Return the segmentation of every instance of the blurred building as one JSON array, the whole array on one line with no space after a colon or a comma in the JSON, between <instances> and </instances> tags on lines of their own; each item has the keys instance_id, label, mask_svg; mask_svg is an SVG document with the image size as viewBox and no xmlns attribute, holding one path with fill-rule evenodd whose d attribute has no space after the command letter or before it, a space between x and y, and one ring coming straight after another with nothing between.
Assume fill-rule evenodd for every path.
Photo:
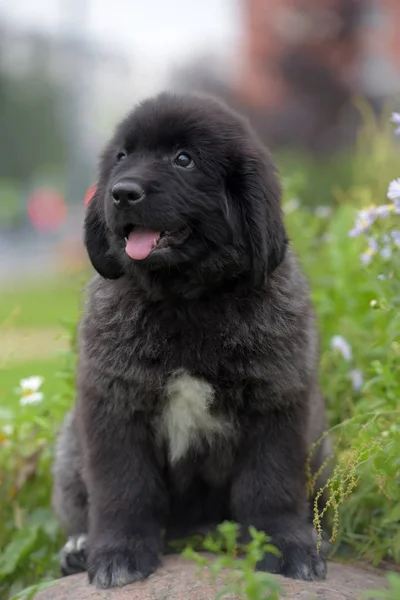
<instances>
[{"instance_id":1,"label":"blurred building","mask_svg":"<svg viewBox=\"0 0 400 600\"><path fill-rule=\"evenodd\" d=\"M358 97L364 98L378 115L388 101L394 101L400 89L400 0L241 0L241 39L228 67L220 64L216 57L206 57L201 61L193 62L174 76L173 84L190 90L196 87L221 96L237 109L249 116L260 135L272 148L296 148L306 149L319 156L328 155L337 150L350 147L354 144L360 125L360 114L353 101Z\"/></svg>"},{"instance_id":2,"label":"blurred building","mask_svg":"<svg viewBox=\"0 0 400 600\"><path fill-rule=\"evenodd\" d=\"M364 96L378 110L389 99L400 91L400 2L396 0L243 0L243 42L240 49L241 65L234 88L235 97L258 117L260 112L270 116L267 137L277 145L293 144L306 146L318 152L329 152L335 148L348 145L354 138L359 120L352 104L355 95Z\"/></svg>"},{"instance_id":3,"label":"blurred building","mask_svg":"<svg viewBox=\"0 0 400 600\"><path fill-rule=\"evenodd\" d=\"M295 69L319 67L329 70L338 81L354 90L366 91L377 98L400 90L400 38L398 31L400 24L400 1L391 0L243 0L244 25L243 29L242 68L239 92L250 104L267 107L279 104L289 92L296 76ZM293 73L291 69L289 62L293 62Z\"/></svg>"}]
</instances>

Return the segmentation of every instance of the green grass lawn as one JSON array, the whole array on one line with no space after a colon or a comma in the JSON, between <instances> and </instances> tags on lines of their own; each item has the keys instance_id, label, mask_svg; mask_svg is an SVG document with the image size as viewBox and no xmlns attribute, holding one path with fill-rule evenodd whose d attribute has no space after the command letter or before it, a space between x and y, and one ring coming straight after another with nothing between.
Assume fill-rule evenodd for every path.
<instances>
[{"instance_id":1,"label":"green grass lawn","mask_svg":"<svg viewBox=\"0 0 400 600\"><path fill-rule=\"evenodd\" d=\"M7 289L0 294L0 324L10 322L13 326L38 328L45 327L56 327L60 326L61 319L76 320L79 314L82 292L87 276L80 275L76 276L26 282L24 286Z\"/></svg>"},{"instance_id":2,"label":"green grass lawn","mask_svg":"<svg viewBox=\"0 0 400 600\"><path fill-rule=\"evenodd\" d=\"M21 379L35 375L44 377L43 392L52 395L62 391L64 383L56 374L63 367L64 359L59 351L67 348L63 333L63 322L76 323L79 317L82 295L87 275L80 274L76 276L29 281L22 286L7 289L0 294L0 326L2 341L0 348L0 406L6 406L19 400L14 392Z\"/></svg>"}]
</instances>

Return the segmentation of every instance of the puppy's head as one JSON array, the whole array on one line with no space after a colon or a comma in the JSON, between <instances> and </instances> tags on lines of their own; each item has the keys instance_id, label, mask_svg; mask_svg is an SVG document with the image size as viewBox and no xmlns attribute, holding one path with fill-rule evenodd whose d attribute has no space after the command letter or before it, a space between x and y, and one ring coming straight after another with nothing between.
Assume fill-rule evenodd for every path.
<instances>
[{"instance_id":1,"label":"puppy's head","mask_svg":"<svg viewBox=\"0 0 400 600\"><path fill-rule=\"evenodd\" d=\"M268 156L245 121L222 104L210 98L162 94L143 103L121 123L103 155L96 192L89 205L85 222L85 242L93 267L105 278L117 278L138 268L153 272L167 271L172 278L174 272L212 272L222 279L247 273L255 284L261 284L283 259L287 247L279 200L280 192L275 172Z\"/></svg>"}]
</instances>

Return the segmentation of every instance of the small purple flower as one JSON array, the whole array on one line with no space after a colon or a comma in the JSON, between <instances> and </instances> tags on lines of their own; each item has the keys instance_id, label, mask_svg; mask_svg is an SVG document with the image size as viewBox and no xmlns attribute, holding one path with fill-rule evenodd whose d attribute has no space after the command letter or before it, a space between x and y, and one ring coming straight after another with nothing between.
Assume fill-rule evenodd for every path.
<instances>
[{"instance_id":1,"label":"small purple flower","mask_svg":"<svg viewBox=\"0 0 400 600\"><path fill-rule=\"evenodd\" d=\"M346 341L344 337L340 335L334 335L331 340L331 348L339 352L346 361L348 362L352 360L352 350L350 344Z\"/></svg>"},{"instance_id":2,"label":"small purple flower","mask_svg":"<svg viewBox=\"0 0 400 600\"><path fill-rule=\"evenodd\" d=\"M391 233L391 235L393 242L396 246L398 248L400 248L400 230L393 230Z\"/></svg>"},{"instance_id":3,"label":"small purple flower","mask_svg":"<svg viewBox=\"0 0 400 600\"><path fill-rule=\"evenodd\" d=\"M368 240L368 245L371 251L374 253L378 251L379 247L378 241L373 237L369 237Z\"/></svg>"},{"instance_id":4,"label":"small purple flower","mask_svg":"<svg viewBox=\"0 0 400 600\"><path fill-rule=\"evenodd\" d=\"M378 274L377 278L379 278L377 279L383 281L387 279L387 276L383 274Z\"/></svg>"},{"instance_id":5,"label":"small purple flower","mask_svg":"<svg viewBox=\"0 0 400 600\"><path fill-rule=\"evenodd\" d=\"M393 112L392 115L392 123L399 126L395 129L395 133L397 134L400 134L400 113L396 112Z\"/></svg>"},{"instance_id":6,"label":"small purple flower","mask_svg":"<svg viewBox=\"0 0 400 600\"><path fill-rule=\"evenodd\" d=\"M371 208L359 211L354 227L349 231L349 237L356 237L361 234L366 232L374 222L377 218L376 207L369 207Z\"/></svg>"},{"instance_id":7,"label":"small purple flower","mask_svg":"<svg viewBox=\"0 0 400 600\"><path fill-rule=\"evenodd\" d=\"M361 220L366 222L370 225L372 225L376 219L377 218L376 207L372 206L359 212L359 216Z\"/></svg>"},{"instance_id":8,"label":"small purple flower","mask_svg":"<svg viewBox=\"0 0 400 600\"><path fill-rule=\"evenodd\" d=\"M353 228L349 231L348 235L351 237L356 237L363 233L364 231L364 229L361 223L359 222L357 222Z\"/></svg>"},{"instance_id":9,"label":"small purple flower","mask_svg":"<svg viewBox=\"0 0 400 600\"><path fill-rule=\"evenodd\" d=\"M390 247L391 246L387 246L383 248L382 249L380 252L381 256L386 260L390 259L392 255L392 251Z\"/></svg>"},{"instance_id":10,"label":"small purple flower","mask_svg":"<svg viewBox=\"0 0 400 600\"><path fill-rule=\"evenodd\" d=\"M361 391L362 387L363 387L364 381L363 373L358 369L351 369L353 370L349 371L348 376L352 382L352 386L353 390L357 392Z\"/></svg>"},{"instance_id":11,"label":"small purple flower","mask_svg":"<svg viewBox=\"0 0 400 600\"><path fill-rule=\"evenodd\" d=\"M389 199L395 201L395 205L397 208L398 204L396 200L400 199L400 179L396 179L392 181L391 181L388 187L387 196Z\"/></svg>"},{"instance_id":12,"label":"small purple flower","mask_svg":"<svg viewBox=\"0 0 400 600\"><path fill-rule=\"evenodd\" d=\"M390 215L391 209L389 205L385 204L378 206L376 210L376 213L378 217L389 217Z\"/></svg>"},{"instance_id":13,"label":"small purple flower","mask_svg":"<svg viewBox=\"0 0 400 600\"><path fill-rule=\"evenodd\" d=\"M368 247L360 256L360 260L363 265L367 265L370 264L374 255L379 249L379 245L376 239L372 237L368 237Z\"/></svg>"},{"instance_id":14,"label":"small purple flower","mask_svg":"<svg viewBox=\"0 0 400 600\"><path fill-rule=\"evenodd\" d=\"M368 265L371 263L373 255L373 252L367 250L367 251L361 254L360 256L360 260L363 265Z\"/></svg>"}]
</instances>

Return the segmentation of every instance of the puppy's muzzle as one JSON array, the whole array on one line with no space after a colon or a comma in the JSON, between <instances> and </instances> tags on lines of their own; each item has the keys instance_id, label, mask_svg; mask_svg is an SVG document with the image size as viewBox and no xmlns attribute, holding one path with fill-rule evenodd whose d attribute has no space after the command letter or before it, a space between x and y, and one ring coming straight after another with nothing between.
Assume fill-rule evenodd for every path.
<instances>
[{"instance_id":1,"label":"puppy's muzzle","mask_svg":"<svg viewBox=\"0 0 400 600\"><path fill-rule=\"evenodd\" d=\"M130 209L139 204L143 201L146 195L143 187L137 180L123 180L116 183L112 188L111 193L115 207L122 210L125 209Z\"/></svg>"}]
</instances>

